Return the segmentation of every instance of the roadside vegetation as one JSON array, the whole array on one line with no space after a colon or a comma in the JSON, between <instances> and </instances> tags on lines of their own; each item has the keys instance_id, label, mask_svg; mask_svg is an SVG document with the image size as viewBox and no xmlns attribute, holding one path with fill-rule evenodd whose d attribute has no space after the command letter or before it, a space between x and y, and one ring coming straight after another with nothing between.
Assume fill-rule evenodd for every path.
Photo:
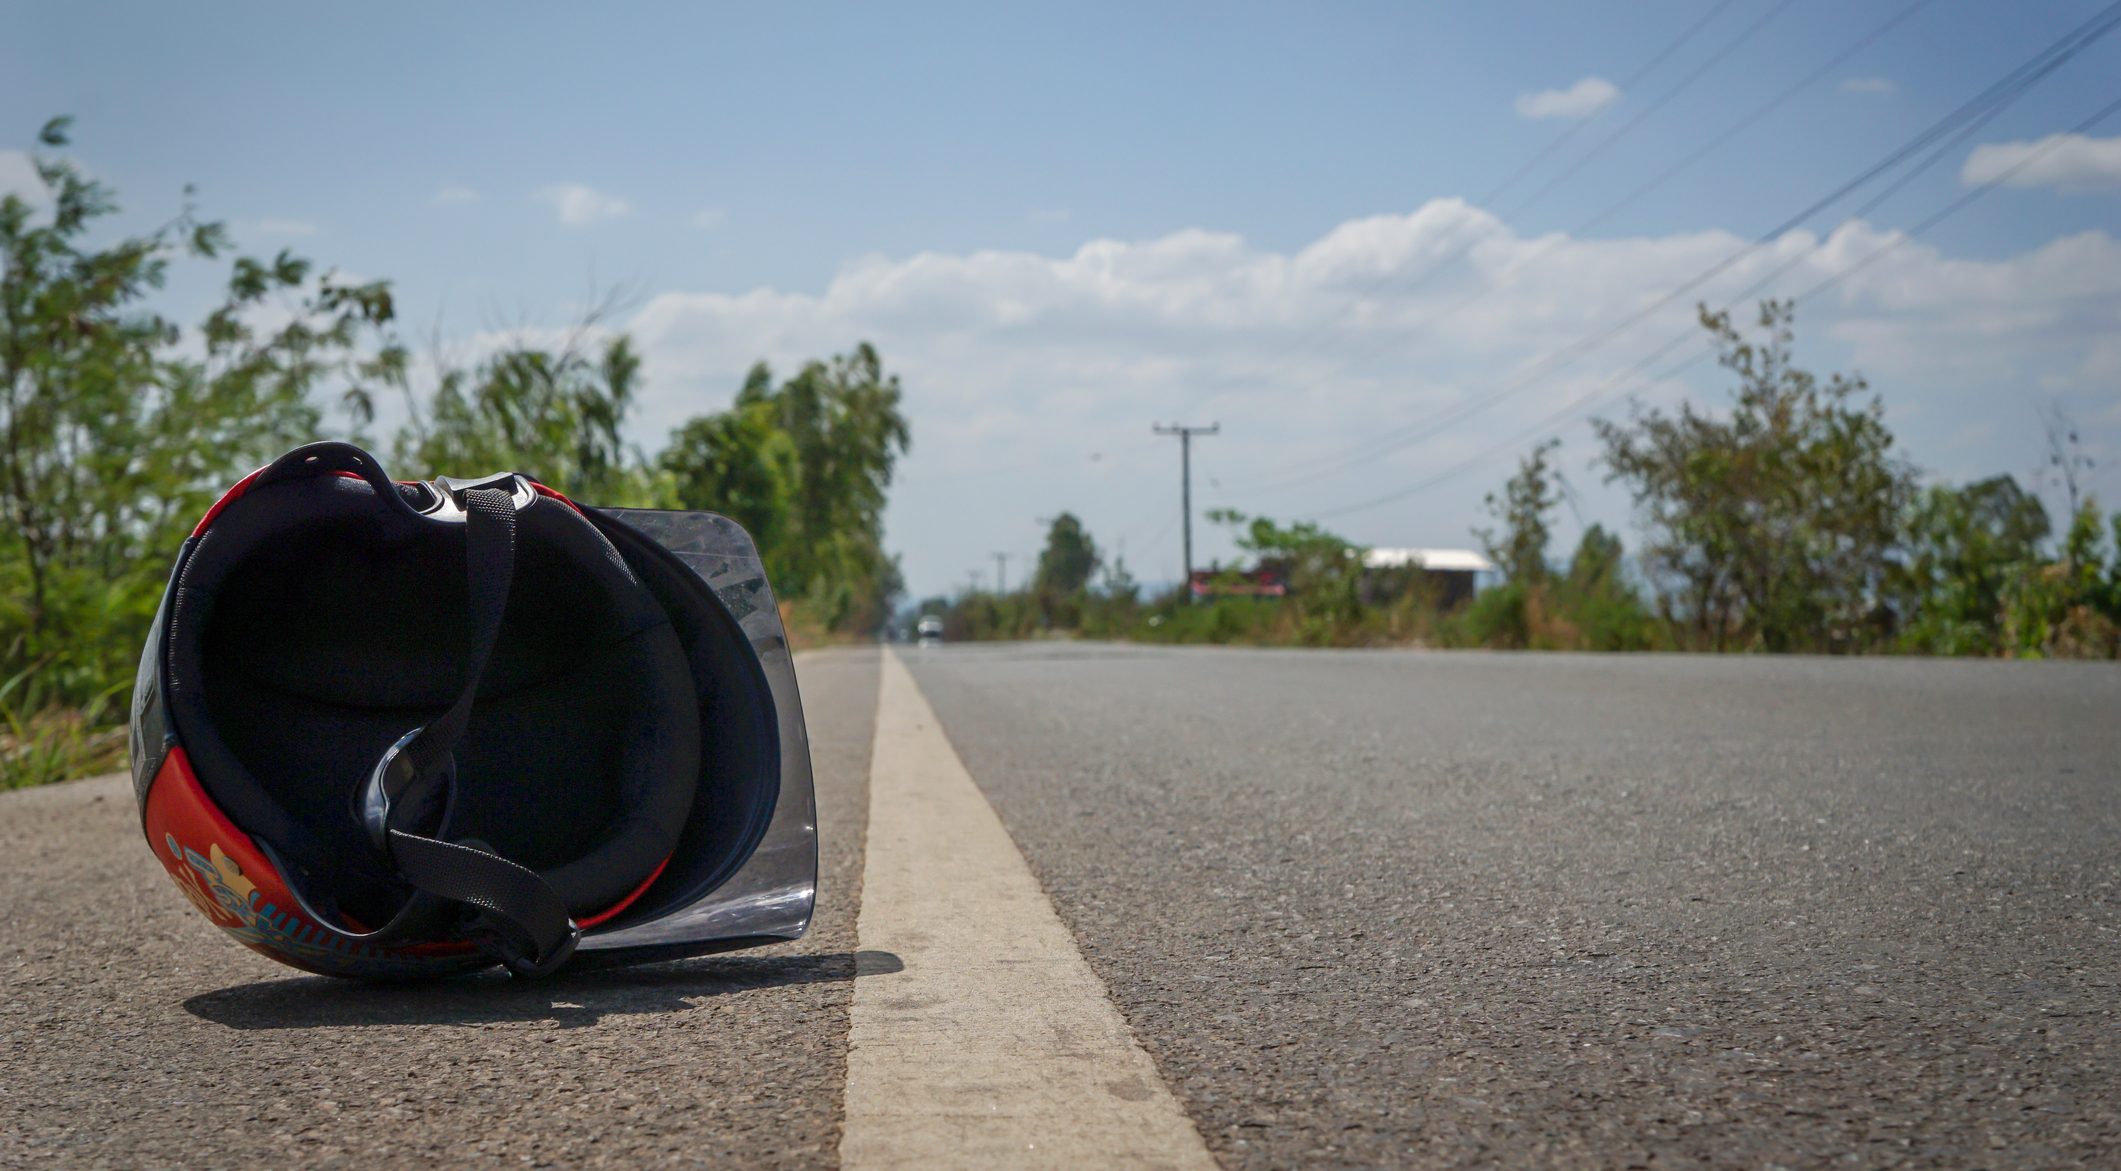
<instances>
[{"instance_id":1,"label":"roadside vegetation","mask_svg":"<svg viewBox=\"0 0 2121 1171\"><path fill-rule=\"evenodd\" d=\"M1366 568L1363 549L1315 523L1219 511L1207 518L1232 530L1246 563L1217 570L1233 589L1263 567L1288 587L1285 597L1149 595L1119 558L1107 559L1076 516L1057 516L1030 582L1007 595L976 590L898 610L902 576L882 543L882 514L897 463L911 444L899 380L866 342L783 375L757 364L725 406L694 415L651 452L630 439L643 373L633 342L595 310L558 340L523 338L457 361L439 351L416 357L400 336L390 283L350 280L285 250L265 259L239 253L227 229L185 201L159 228L129 236L112 230L116 194L65 157L67 123L47 124L34 162L43 193L0 197L0 675L0 788L115 769L137 656L177 547L211 500L243 474L293 445L331 434L386 452L401 477L519 469L591 504L714 509L736 518L757 538L794 638L810 642L868 636L926 613L942 615L947 639L1074 637L1275 645L1882 653L2111 658L2121 652L2121 521L2077 490L2088 464L2066 419L2051 416L2049 476L2068 502L2060 519L2012 475L1927 487L1895 446L1880 399L1858 378L1817 378L1794 364L1791 308L1769 301L1751 332L1704 311L1734 385L1722 409L1641 410L1597 423L1596 467L1631 493L1644 543L1631 557L1617 534L1594 524L1564 558L1551 547L1554 516L1565 495L1555 440L1536 445L1486 503L1492 522L1476 533L1501 581L1449 605L1436 579L1415 567ZM216 272L219 296L189 325L170 317L164 287L179 266Z\"/></svg>"},{"instance_id":2,"label":"roadside vegetation","mask_svg":"<svg viewBox=\"0 0 2121 1171\"><path fill-rule=\"evenodd\" d=\"M67 122L46 125L35 164L43 195L0 197L0 505L8 522L0 532L0 789L120 768L125 750L124 721L140 648L178 546L212 500L243 474L291 447L323 436L347 437L385 455L400 478L519 469L590 504L714 509L734 516L756 536L792 628L815 640L874 633L891 609L900 573L881 545L881 513L896 462L910 444L898 380L868 344L778 378L763 363L753 368L730 406L684 422L660 451L644 451L624 437L641 389L640 361L629 339L592 313L556 345L508 344L461 364L436 353L418 361L399 336L390 284L347 280L285 250L267 259L241 255L223 224L202 218L188 200L158 229L126 237L112 232L116 194L65 157ZM222 292L197 323L180 325L159 305L178 265L214 266ZM377 408L389 395L404 422L378 435Z\"/></svg>"},{"instance_id":3,"label":"roadside vegetation","mask_svg":"<svg viewBox=\"0 0 2121 1171\"><path fill-rule=\"evenodd\" d=\"M1793 363L1794 319L1789 304L1768 301L1749 334L1724 314L1701 312L1735 386L1722 409L1641 410L1595 423L1598 469L1630 492L1646 542L1631 561L1618 535L1594 523L1566 558L1556 562L1550 533L1566 489L1556 466L1558 440L1536 444L1486 506L1493 523L1474 532L1501 580L1453 606L1442 606L1434 581L1417 570L1364 568L1363 549L1318 526L1214 511L1208 519L1234 527L1249 570L1268 569L1289 585L1286 597L1190 597L1179 589L1148 598L1122 564L1105 565L1073 516L1056 520L1037 581L1005 597L979 591L921 602L918 612L944 615L946 639L1078 636L1165 642L1317 646L1417 645L1549 650L1869 653L2098 658L2121 657L2121 513L2107 514L2077 486L2089 464L2067 419L2050 414L2047 472L2068 503L2057 525L2037 495L2009 475L1922 487L1917 469L1897 451L1881 400L1859 377L1816 377ZM1043 567L1064 548L1071 575L1050 578Z\"/></svg>"}]
</instances>

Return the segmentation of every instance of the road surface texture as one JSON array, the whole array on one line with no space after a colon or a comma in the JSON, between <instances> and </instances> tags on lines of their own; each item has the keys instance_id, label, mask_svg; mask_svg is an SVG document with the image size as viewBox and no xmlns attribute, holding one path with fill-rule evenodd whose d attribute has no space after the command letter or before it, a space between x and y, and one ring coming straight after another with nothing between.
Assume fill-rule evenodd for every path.
<instances>
[{"instance_id":1,"label":"road surface texture","mask_svg":"<svg viewBox=\"0 0 2121 1171\"><path fill-rule=\"evenodd\" d=\"M817 929L801 945L528 985L485 977L420 989L372 989L293 974L224 941L171 887L141 840L128 788L112 779L0 796L8 917L0 935L0 1166L463 1165L888 1166L842 1105L849 1072L873 1074L895 1022L981 1019L914 996L979 998L980 977L939 979L922 947L921 900L971 897L915 883L922 818L905 818L863 855L872 752L893 746L892 791L930 801L929 774L970 775L952 814L973 825L982 793L1005 831L986 847L1032 877L995 916L1058 915L1053 939L1072 940L1161 1086L1114 1085L1129 1104L1169 1092L1211 1155L1227 1166L2115 1166L2121 1117L2121 669L2070 664L1199 650L1048 644L900 649L917 693L871 650L809 654L798 663L819 781L825 868ZM858 918L907 954L900 984L855 935ZM892 879L896 920L858 902L865 871ZM848 1056L857 967L876 1041ZM947 745L876 723L882 674L887 722L938 719ZM992 1057L981 1035L933 1047ZM981 947L1006 933L953 923Z\"/></svg>"},{"instance_id":2,"label":"road surface texture","mask_svg":"<svg viewBox=\"0 0 2121 1171\"><path fill-rule=\"evenodd\" d=\"M1230 1166L2119 1166L2121 1146L2121 671L2102 665L1922 661L1373 653L1004 646L907 652L917 681L1045 888L1215 1154Z\"/></svg>"},{"instance_id":3,"label":"road surface texture","mask_svg":"<svg viewBox=\"0 0 2121 1171\"><path fill-rule=\"evenodd\" d=\"M800 666L820 802L823 895L813 932L799 945L527 984L491 974L428 987L373 987L302 975L226 941L174 888L143 841L128 780L113 778L0 795L6 921L0 932L0 1167L830 1166L837 1150L877 664L873 651L805 656Z\"/></svg>"}]
</instances>

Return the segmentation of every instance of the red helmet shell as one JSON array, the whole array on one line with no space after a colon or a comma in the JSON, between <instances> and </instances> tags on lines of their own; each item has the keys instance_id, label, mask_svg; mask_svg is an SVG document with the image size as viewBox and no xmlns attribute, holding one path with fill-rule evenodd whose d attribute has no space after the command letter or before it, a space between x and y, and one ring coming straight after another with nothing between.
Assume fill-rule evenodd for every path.
<instances>
[{"instance_id":1,"label":"red helmet shell","mask_svg":"<svg viewBox=\"0 0 2121 1171\"><path fill-rule=\"evenodd\" d=\"M143 828L162 865L190 901L215 924L243 945L281 962L322 975L380 977L434 974L491 963L468 943L439 943L387 949L351 942L311 921L302 913L283 875L259 846L226 818L205 794L182 747L170 748L153 780L143 817Z\"/></svg>"}]
</instances>

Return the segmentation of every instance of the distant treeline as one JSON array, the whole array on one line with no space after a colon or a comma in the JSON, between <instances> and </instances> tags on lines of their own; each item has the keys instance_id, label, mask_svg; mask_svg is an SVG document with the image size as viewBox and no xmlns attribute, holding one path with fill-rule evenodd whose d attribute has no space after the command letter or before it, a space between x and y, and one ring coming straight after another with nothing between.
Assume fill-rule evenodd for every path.
<instances>
[{"instance_id":1,"label":"distant treeline","mask_svg":"<svg viewBox=\"0 0 2121 1171\"><path fill-rule=\"evenodd\" d=\"M1701 312L1735 381L1727 409L1642 410L1596 422L1599 468L1630 492L1648 540L1631 567L1615 534L1593 524L1564 564L1552 561L1550 530L1565 487L1553 462L1559 441L1537 444L1486 507L1495 523L1475 534L1502 572L1502 583L1446 608L1436 581L1413 569L1366 570L1361 548L1315 525L1212 512L1209 518L1236 527L1238 547L1289 585L1287 597L1191 599L1184 587L1147 599L1120 562L1106 565L1074 516L1057 519L1031 585L1008 596L979 591L923 601L917 611L943 615L948 639L1018 638L1062 634L1167 641L1349 646L1418 644L1498 648L1809 652L2113 658L2121 654L2121 513L2106 515L2078 486L2089 464L2067 419L2050 414L2047 471L2068 504L2058 526L2038 497L2009 475L1922 489L1914 466L1898 454L1880 401L1859 377L1817 378L1794 364L1792 306L1768 301L1750 337L1725 314Z\"/></svg>"},{"instance_id":2,"label":"distant treeline","mask_svg":"<svg viewBox=\"0 0 2121 1171\"><path fill-rule=\"evenodd\" d=\"M881 515L896 460L910 444L898 382L867 343L777 381L764 363L752 368L730 407L686 421L659 451L646 452L623 438L641 386L640 361L628 337L605 330L594 312L558 346L508 345L468 363L415 359L398 337L389 284L345 281L286 251L265 260L235 254L228 232L187 206L155 232L112 240L103 221L118 210L112 192L64 157L66 122L46 125L35 166L46 192L37 200L9 193L0 203L0 501L10 522L0 534L0 788L111 768L123 750L122 717L142 642L178 545L210 502L243 474L289 448L325 436L350 438L387 455L397 477L523 471L589 504L709 508L734 516L757 538L775 586L802 629L863 632L879 628L900 589L898 567L881 546ZM185 329L153 307L173 262L226 263L224 295L199 324ZM402 402L404 423L384 437L371 434L383 395Z\"/></svg>"}]
</instances>

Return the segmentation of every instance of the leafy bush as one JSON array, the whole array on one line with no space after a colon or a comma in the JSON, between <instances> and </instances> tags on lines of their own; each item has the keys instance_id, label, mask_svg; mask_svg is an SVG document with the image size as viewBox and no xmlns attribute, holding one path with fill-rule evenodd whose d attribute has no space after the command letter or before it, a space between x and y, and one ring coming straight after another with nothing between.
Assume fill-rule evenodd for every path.
<instances>
[{"instance_id":1,"label":"leafy bush","mask_svg":"<svg viewBox=\"0 0 2121 1171\"><path fill-rule=\"evenodd\" d=\"M1536 587L1521 581L1513 581L1481 592L1443 622L1440 639L1448 646L1502 649L1525 649L1533 644L1532 601Z\"/></svg>"},{"instance_id":2,"label":"leafy bush","mask_svg":"<svg viewBox=\"0 0 2121 1171\"><path fill-rule=\"evenodd\" d=\"M2088 500L2076 511L2059 556L2051 562L2022 564L2004 593L2001 638L2003 653L2020 657L2121 658L2121 512L2110 518L2114 548L2107 550L2097 503Z\"/></svg>"},{"instance_id":3,"label":"leafy bush","mask_svg":"<svg viewBox=\"0 0 2121 1171\"><path fill-rule=\"evenodd\" d=\"M1865 381L1836 374L1823 381L1793 364L1793 304L1768 300L1760 305L1758 340L1742 336L1727 314L1701 310L1701 323L1719 340L1721 363L1738 378L1728 413L1713 413L1685 403L1676 413L1638 409L1628 422L1596 421L1610 478L1627 484L1652 536L1645 555L1655 580L1668 585L1667 601L1701 649L1857 650L1879 643L1878 602L1889 578L1907 504L1914 498L1914 469L1896 454L1880 398L1863 399Z\"/></svg>"}]
</instances>

